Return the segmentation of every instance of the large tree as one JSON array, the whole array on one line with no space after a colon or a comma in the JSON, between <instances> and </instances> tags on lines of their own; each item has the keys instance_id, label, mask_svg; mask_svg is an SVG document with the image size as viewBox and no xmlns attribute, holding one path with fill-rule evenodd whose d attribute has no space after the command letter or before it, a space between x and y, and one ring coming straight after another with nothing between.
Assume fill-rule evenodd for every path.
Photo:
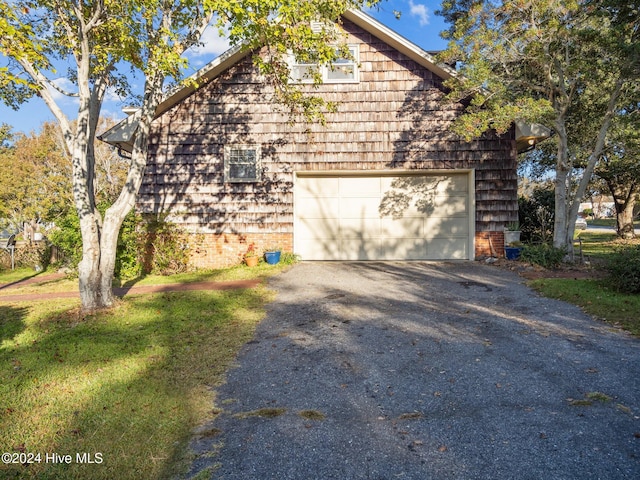
<instances>
[{"instance_id":1,"label":"large tree","mask_svg":"<svg viewBox=\"0 0 640 480\"><path fill-rule=\"evenodd\" d=\"M459 62L460 75L449 82L451 100L468 99L467 113L457 122L456 131L467 138L476 136L491 128L504 133L516 119L541 122L551 126L555 133L555 203L554 246L573 251L573 236L579 204L604 148L606 134L619 107L619 100L630 83L637 81L640 46L638 40L640 21L636 7L619 0L523 0L490 2L482 0L445 0L440 12L452 26L443 35L451 41L442 59L451 62ZM570 120L577 104L588 97L600 99L592 110L599 123L591 142L587 161L577 166L569 141L577 125Z\"/></svg>"},{"instance_id":2,"label":"large tree","mask_svg":"<svg viewBox=\"0 0 640 480\"><path fill-rule=\"evenodd\" d=\"M66 214L70 206L71 193L70 168L58 130L53 123L44 123L39 131L28 134L15 134L11 136L11 145L0 148L0 217L10 225L12 231L21 228L24 223L28 223L35 227L36 223L52 222Z\"/></svg>"},{"instance_id":3,"label":"large tree","mask_svg":"<svg viewBox=\"0 0 640 480\"><path fill-rule=\"evenodd\" d=\"M33 94L38 95L53 113L63 133L73 169L72 183L75 207L79 215L83 244L82 258L78 267L80 292L83 308L87 310L110 306L113 302L112 284L118 233L123 220L134 204L146 164L149 130L167 78L182 82L181 73L188 64L183 53L198 43L205 28L212 23L227 32L231 44L254 50L265 48L267 57L255 57L260 70L270 78L281 101L287 102L293 110L312 116L322 108L318 101L301 96L288 82L287 54L308 58L311 53L319 63L328 63L336 59L336 30L332 28L312 29L312 23L322 20L333 22L347 9L375 4L377 0L192 0L0 0L0 52L9 59L8 65L0 67L0 98L14 107ZM94 183L96 176L94 142L102 104L109 87L123 94L132 93L126 75L132 70L139 72L145 80L138 112L138 126L126 181L118 197L102 217L96 207ZM77 117L73 123L65 116L52 91L61 90L56 80L55 67L60 64L73 65L67 77L76 85L73 94L78 100Z\"/></svg>"},{"instance_id":4,"label":"large tree","mask_svg":"<svg viewBox=\"0 0 640 480\"><path fill-rule=\"evenodd\" d=\"M633 213L640 193L640 112L638 99L632 104L628 105L620 116L616 118L607 138L607 143L595 170L595 175L604 182L614 200L616 219L616 229L619 236L625 238L635 238Z\"/></svg>"}]
</instances>

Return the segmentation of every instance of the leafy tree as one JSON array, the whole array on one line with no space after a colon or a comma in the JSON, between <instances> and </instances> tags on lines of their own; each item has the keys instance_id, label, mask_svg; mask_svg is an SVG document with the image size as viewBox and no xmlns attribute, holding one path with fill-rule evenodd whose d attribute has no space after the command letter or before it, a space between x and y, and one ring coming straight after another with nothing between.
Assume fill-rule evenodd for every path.
<instances>
[{"instance_id":1,"label":"leafy tree","mask_svg":"<svg viewBox=\"0 0 640 480\"><path fill-rule=\"evenodd\" d=\"M10 147L0 148L0 213L11 225L13 230L18 229L26 222L32 224L54 221L64 215L71 205L70 169L56 124L44 123L39 133L13 135L13 141Z\"/></svg>"},{"instance_id":2,"label":"leafy tree","mask_svg":"<svg viewBox=\"0 0 640 480\"><path fill-rule=\"evenodd\" d=\"M608 136L607 145L594 172L606 185L613 198L616 212L616 229L619 236L625 238L634 238L635 234L633 222L634 210L640 191L640 106L636 103L627 109L616 120Z\"/></svg>"},{"instance_id":3,"label":"leafy tree","mask_svg":"<svg viewBox=\"0 0 640 480\"><path fill-rule=\"evenodd\" d=\"M467 100L466 112L455 125L455 130L464 137L471 138L493 128L500 133L507 132L515 118L552 125L555 132L555 214L553 243L556 248L565 248L572 254L572 241L579 204L604 148L606 134L617 111L623 91L638 78L640 43L638 39L640 20L636 6L617 0L540 0L532 2L520 1L444 0L440 13L452 26L442 35L450 41L447 50L441 57L444 61L460 63L460 75L449 82L451 100ZM577 158L570 148L570 140L573 134L579 135L576 108L582 101L581 113L589 99L597 99L589 108L598 125L585 162L576 166Z\"/></svg>"},{"instance_id":4,"label":"leafy tree","mask_svg":"<svg viewBox=\"0 0 640 480\"><path fill-rule=\"evenodd\" d=\"M256 51L264 46L266 57L255 56L257 66L272 82L280 100L288 104L293 111L311 118L322 110L321 102L302 95L287 82L289 75L286 58L289 52L301 58L312 56L321 64L331 63L340 54L332 44L337 38L333 28L311 29L311 22L324 19L333 22L347 9L375 4L377 0L240 0L179 0L172 2L153 0L0 0L0 51L10 62L0 69L0 98L9 105L16 107L27 97L37 94L53 113L63 133L71 160L74 203L78 213L83 246L82 258L78 266L80 294L84 310L111 306L114 300L111 288L115 264L118 233L123 220L134 204L146 164L149 130L167 78L181 82L181 73L188 62L182 54L189 48L197 44L205 28L213 21L220 29L226 28L231 44ZM132 93L126 75L131 70L138 72L145 81L137 114L138 126L126 180L118 197L102 216L97 208L94 188L96 166L94 142L102 103L108 88L117 89L121 94ZM53 89L78 97L78 115L74 124L65 116L52 93ZM74 92L64 92L55 81L55 64L57 60L73 66L69 76L76 88Z\"/></svg>"}]
</instances>

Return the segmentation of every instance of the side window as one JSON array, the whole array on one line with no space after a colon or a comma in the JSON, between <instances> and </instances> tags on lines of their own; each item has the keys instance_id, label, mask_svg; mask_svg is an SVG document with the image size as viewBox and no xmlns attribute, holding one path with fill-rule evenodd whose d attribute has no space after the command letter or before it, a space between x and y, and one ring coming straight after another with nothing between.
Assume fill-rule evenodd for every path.
<instances>
[{"instance_id":1,"label":"side window","mask_svg":"<svg viewBox=\"0 0 640 480\"><path fill-rule=\"evenodd\" d=\"M307 63L297 62L293 56L290 57L290 72L292 81L298 83L313 83L316 71L324 83L357 83L359 79L358 73L359 53L358 45L349 45L349 50L352 58L339 58L329 66L319 66L315 63Z\"/></svg>"},{"instance_id":2,"label":"side window","mask_svg":"<svg viewBox=\"0 0 640 480\"><path fill-rule=\"evenodd\" d=\"M357 46L350 46L349 51L352 58L338 58L327 70L326 81L338 83L341 82L358 82L358 51Z\"/></svg>"},{"instance_id":3,"label":"side window","mask_svg":"<svg viewBox=\"0 0 640 480\"><path fill-rule=\"evenodd\" d=\"M257 182L261 180L260 157L260 149L259 145L227 145L224 149L224 178L225 182Z\"/></svg>"}]
</instances>

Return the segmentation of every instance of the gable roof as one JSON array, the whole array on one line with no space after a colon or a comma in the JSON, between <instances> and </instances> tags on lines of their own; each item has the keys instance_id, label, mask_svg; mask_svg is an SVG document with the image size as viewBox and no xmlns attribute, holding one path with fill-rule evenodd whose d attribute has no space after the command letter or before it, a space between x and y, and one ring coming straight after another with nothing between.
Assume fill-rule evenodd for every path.
<instances>
[{"instance_id":1,"label":"gable roof","mask_svg":"<svg viewBox=\"0 0 640 480\"><path fill-rule=\"evenodd\" d=\"M443 79L447 79L456 75L455 70L447 65L439 64L433 55L381 23L369 15L359 10L346 10L343 17L374 36L378 38ZM189 77L185 85L179 85L165 95L164 99L159 104L155 113L156 118L172 108L201 87L240 61L250 53L250 49L243 45L238 45L228 50ZM97 138L130 153L133 147L133 141L137 128L140 111L136 110L126 118ZM535 130L542 135L538 137L527 137L523 140L517 139L518 151L523 151L550 136L550 131L544 127L540 126L547 131L546 135L542 130ZM533 138L535 143L530 143Z\"/></svg>"}]
</instances>

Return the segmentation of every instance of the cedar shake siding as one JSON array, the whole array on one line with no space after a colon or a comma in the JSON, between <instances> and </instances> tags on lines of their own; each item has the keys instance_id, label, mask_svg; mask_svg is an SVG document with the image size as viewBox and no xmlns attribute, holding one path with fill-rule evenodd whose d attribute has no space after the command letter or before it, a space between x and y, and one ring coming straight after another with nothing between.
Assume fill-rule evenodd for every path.
<instances>
[{"instance_id":1,"label":"cedar shake siding","mask_svg":"<svg viewBox=\"0 0 640 480\"><path fill-rule=\"evenodd\" d=\"M343 26L349 36L348 43L359 45L359 83L325 84L313 91L337 105L338 112L327 114L325 126L291 121L285 110L275 102L272 88L258 75L250 54L154 120L149 149L149 162L139 196L137 208L141 213L168 214L168 219L181 225L186 231L201 234L194 263L199 266L219 266L236 263L251 241L263 248L275 241L291 251L294 214L294 177L297 172L340 171L371 173L375 171L413 171L474 170L475 186L475 255L502 254L501 233L505 224L517 220L516 144L513 131L503 137L488 135L475 141L465 142L449 131L450 124L462 110L462 105L442 105L444 90L441 78L345 18ZM228 183L224 177L224 148L230 145L259 145L261 180L255 183Z\"/></svg>"}]
</instances>

